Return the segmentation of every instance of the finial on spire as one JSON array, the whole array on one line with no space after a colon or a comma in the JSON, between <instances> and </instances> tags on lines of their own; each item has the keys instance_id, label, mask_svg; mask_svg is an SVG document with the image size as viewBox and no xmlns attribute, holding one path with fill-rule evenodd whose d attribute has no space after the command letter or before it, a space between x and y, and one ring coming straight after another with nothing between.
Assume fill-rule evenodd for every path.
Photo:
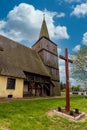
<instances>
[{"instance_id":1,"label":"finial on spire","mask_svg":"<svg viewBox=\"0 0 87 130\"><path fill-rule=\"evenodd\" d=\"M45 20L45 13L43 13L43 20Z\"/></svg>"},{"instance_id":2,"label":"finial on spire","mask_svg":"<svg viewBox=\"0 0 87 130\"><path fill-rule=\"evenodd\" d=\"M40 32L40 34L39 38L43 37L43 36L48 38L49 40L49 36L47 27L45 19L45 13L43 13L43 20Z\"/></svg>"}]
</instances>

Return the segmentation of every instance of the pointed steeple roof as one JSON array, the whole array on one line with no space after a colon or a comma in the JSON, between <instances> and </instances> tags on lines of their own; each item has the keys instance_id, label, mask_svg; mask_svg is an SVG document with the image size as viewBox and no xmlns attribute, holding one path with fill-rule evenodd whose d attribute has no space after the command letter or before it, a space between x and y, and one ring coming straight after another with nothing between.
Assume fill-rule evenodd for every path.
<instances>
[{"instance_id":1,"label":"pointed steeple roof","mask_svg":"<svg viewBox=\"0 0 87 130\"><path fill-rule=\"evenodd\" d=\"M49 35L46 23L45 18L45 16L43 16L43 20L40 32L39 38L41 38L43 36L47 37L49 40Z\"/></svg>"}]
</instances>

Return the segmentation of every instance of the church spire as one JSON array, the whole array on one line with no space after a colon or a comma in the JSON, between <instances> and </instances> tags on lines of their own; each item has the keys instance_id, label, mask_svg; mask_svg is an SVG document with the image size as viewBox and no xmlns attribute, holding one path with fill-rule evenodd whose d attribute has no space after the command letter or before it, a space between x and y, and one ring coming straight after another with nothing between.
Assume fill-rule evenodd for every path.
<instances>
[{"instance_id":1,"label":"church spire","mask_svg":"<svg viewBox=\"0 0 87 130\"><path fill-rule=\"evenodd\" d=\"M49 37L48 31L45 19L45 14L43 14L43 20L40 32L39 38L41 38L43 36L47 37L48 39Z\"/></svg>"}]
</instances>

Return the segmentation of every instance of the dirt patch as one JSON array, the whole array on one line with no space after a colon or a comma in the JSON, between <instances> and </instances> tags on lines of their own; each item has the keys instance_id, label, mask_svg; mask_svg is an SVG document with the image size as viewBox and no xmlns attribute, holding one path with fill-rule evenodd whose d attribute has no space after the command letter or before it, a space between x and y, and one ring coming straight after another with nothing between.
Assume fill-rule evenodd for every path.
<instances>
[{"instance_id":1,"label":"dirt patch","mask_svg":"<svg viewBox=\"0 0 87 130\"><path fill-rule=\"evenodd\" d=\"M46 114L49 116L53 116L57 114L52 110L51 110Z\"/></svg>"}]
</instances>

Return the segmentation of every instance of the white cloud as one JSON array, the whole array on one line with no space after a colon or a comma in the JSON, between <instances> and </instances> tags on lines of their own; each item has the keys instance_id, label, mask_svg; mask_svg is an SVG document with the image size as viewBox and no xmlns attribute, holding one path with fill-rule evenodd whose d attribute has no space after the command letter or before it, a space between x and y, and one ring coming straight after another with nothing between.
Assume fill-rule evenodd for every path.
<instances>
[{"instance_id":1,"label":"white cloud","mask_svg":"<svg viewBox=\"0 0 87 130\"><path fill-rule=\"evenodd\" d=\"M4 20L0 21L0 34L4 35L10 38L19 42L21 42L25 41L31 43L29 42L34 42L38 39L41 26L43 18L43 15L44 11L39 10L34 8L34 6L28 4L23 3L19 4L20 5L14 7L14 9L9 12L6 19L7 19L6 21ZM59 40L60 39L68 39L69 37L69 35L68 35L66 26L56 26L55 27L53 18L57 16L55 15L59 15L58 14L57 12L52 12L45 10L45 14L46 14L45 17L47 24L50 37L50 38Z\"/></svg>"},{"instance_id":2,"label":"white cloud","mask_svg":"<svg viewBox=\"0 0 87 130\"><path fill-rule=\"evenodd\" d=\"M57 48L58 50L58 56L61 52L61 48Z\"/></svg>"},{"instance_id":3,"label":"white cloud","mask_svg":"<svg viewBox=\"0 0 87 130\"><path fill-rule=\"evenodd\" d=\"M82 0L66 0L64 1L70 3L75 2L82 2ZM85 0L83 0L83 1L84 1Z\"/></svg>"},{"instance_id":4,"label":"white cloud","mask_svg":"<svg viewBox=\"0 0 87 130\"><path fill-rule=\"evenodd\" d=\"M83 3L81 4L76 6L72 12L71 15L76 15L74 16L81 17L87 15L87 3Z\"/></svg>"},{"instance_id":5,"label":"white cloud","mask_svg":"<svg viewBox=\"0 0 87 130\"><path fill-rule=\"evenodd\" d=\"M59 71L60 77L60 81L64 83L66 82L65 77L65 61L59 58Z\"/></svg>"},{"instance_id":6,"label":"white cloud","mask_svg":"<svg viewBox=\"0 0 87 130\"><path fill-rule=\"evenodd\" d=\"M14 7L14 9L9 12L7 16L7 21L5 21L6 23L3 30L3 27L2 29L3 31L6 36L11 38L15 40L20 42L24 40L25 41L29 41L29 42L33 41L38 37L39 29L40 28L39 25L41 25L40 19L42 16L42 12L39 10L35 10L35 9L32 5L28 5L28 4L23 3L18 6Z\"/></svg>"},{"instance_id":7,"label":"white cloud","mask_svg":"<svg viewBox=\"0 0 87 130\"><path fill-rule=\"evenodd\" d=\"M0 20L0 31L3 27L4 29L4 27L6 23L6 22L2 20L1 22Z\"/></svg>"},{"instance_id":8,"label":"white cloud","mask_svg":"<svg viewBox=\"0 0 87 130\"><path fill-rule=\"evenodd\" d=\"M66 82L65 75L65 66L64 65L60 65L59 68L60 77L60 81L65 82Z\"/></svg>"},{"instance_id":9,"label":"white cloud","mask_svg":"<svg viewBox=\"0 0 87 130\"><path fill-rule=\"evenodd\" d=\"M60 59L59 60L59 69L60 77L60 81L66 83L66 79L65 68L65 61ZM71 69L72 71L72 67L70 63L69 66L69 80L70 86L73 85L77 85L75 83L77 82L73 82L76 80L71 77L72 76Z\"/></svg>"},{"instance_id":10,"label":"white cloud","mask_svg":"<svg viewBox=\"0 0 87 130\"><path fill-rule=\"evenodd\" d=\"M58 39L69 39L69 36L67 32L67 28L64 26L57 26L53 29L55 29L53 36L53 38Z\"/></svg>"},{"instance_id":11,"label":"white cloud","mask_svg":"<svg viewBox=\"0 0 87 130\"><path fill-rule=\"evenodd\" d=\"M81 45L77 45L72 49L75 53L76 52L80 51L81 47Z\"/></svg>"},{"instance_id":12,"label":"white cloud","mask_svg":"<svg viewBox=\"0 0 87 130\"><path fill-rule=\"evenodd\" d=\"M56 15L56 17L61 18L61 17L65 17L65 13L61 13L63 12L59 13Z\"/></svg>"},{"instance_id":13,"label":"white cloud","mask_svg":"<svg viewBox=\"0 0 87 130\"><path fill-rule=\"evenodd\" d=\"M59 59L59 66L60 80L61 82L66 83L66 79L65 68L65 61L61 59ZM69 79L70 87L74 85L75 87L76 85L76 79L72 78L72 67L73 67L71 63L69 65L69 69L68 67L69 71ZM69 54L69 58L71 59L72 55Z\"/></svg>"},{"instance_id":14,"label":"white cloud","mask_svg":"<svg viewBox=\"0 0 87 130\"><path fill-rule=\"evenodd\" d=\"M60 80L61 82L66 83L66 79L65 68L65 62L64 61L60 59L59 62L59 66ZM77 79L72 78L72 71L71 73L72 69L72 65L70 63L69 65L69 80L70 88L72 86L76 86L78 84L76 80Z\"/></svg>"},{"instance_id":15,"label":"white cloud","mask_svg":"<svg viewBox=\"0 0 87 130\"><path fill-rule=\"evenodd\" d=\"M77 79L75 79L71 77L70 76L69 81L70 87L75 86L78 84L76 80Z\"/></svg>"},{"instance_id":16,"label":"white cloud","mask_svg":"<svg viewBox=\"0 0 87 130\"><path fill-rule=\"evenodd\" d=\"M57 0L59 5L63 4L63 2L70 3L70 4L73 3L79 3L86 2L86 0Z\"/></svg>"},{"instance_id":17,"label":"white cloud","mask_svg":"<svg viewBox=\"0 0 87 130\"><path fill-rule=\"evenodd\" d=\"M66 83L66 79L65 68L65 61L61 59L59 59L59 70L60 78L60 82ZM81 83L82 82L77 82L76 78L74 77L73 76L72 72L73 68L73 64L69 63L69 67L68 65L69 69L68 67L69 71L69 83L70 87L75 86ZM69 58L72 59L72 55L69 54Z\"/></svg>"},{"instance_id":18,"label":"white cloud","mask_svg":"<svg viewBox=\"0 0 87 130\"><path fill-rule=\"evenodd\" d=\"M82 43L87 46L87 32L83 34L83 36Z\"/></svg>"}]
</instances>

